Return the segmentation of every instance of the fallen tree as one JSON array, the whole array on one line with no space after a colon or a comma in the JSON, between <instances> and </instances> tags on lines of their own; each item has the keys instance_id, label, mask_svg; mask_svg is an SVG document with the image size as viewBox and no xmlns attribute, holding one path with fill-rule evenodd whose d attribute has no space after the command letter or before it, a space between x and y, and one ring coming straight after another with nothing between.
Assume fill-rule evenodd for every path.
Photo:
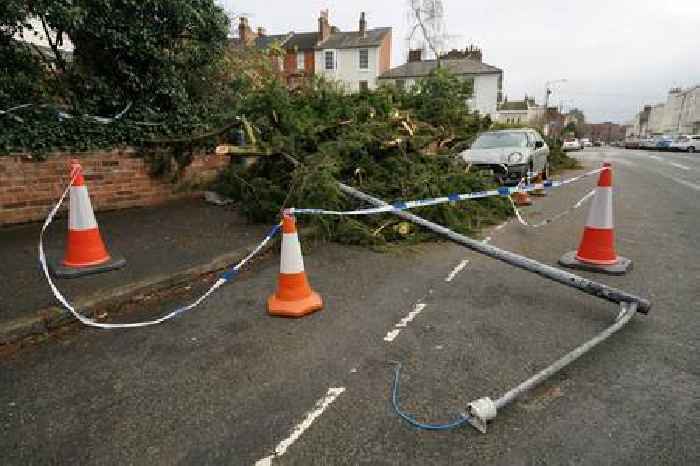
<instances>
[{"instance_id":1,"label":"fallen tree","mask_svg":"<svg viewBox=\"0 0 700 466\"><path fill-rule=\"evenodd\" d=\"M450 156L470 144L477 133L491 126L490 120L470 113L463 103L471 92L465 83L441 70L407 93L391 87L365 93L347 94L331 82L316 81L291 92L273 80L249 94L242 110L254 129L262 152L272 155L259 158L255 164L234 163L220 178L216 186L217 191L238 201L242 212L252 221L273 222L284 207L299 207L350 210L359 206L339 190L337 180L389 201L430 198L447 194L484 190L492 186L491 180L466 172L466 167L458 158ZM432 236L386 214L359 218L312 216L304 219L305 225L314 225L317 233L324 238L340 242L375 246L397 241L420 241ZM471 234L510 215L509 203L500 197L476 201L435 206L418 209L421 215L461 233ZM273 154L290 154L302 162L298 167Z\"/></svg>"}]
</instances>

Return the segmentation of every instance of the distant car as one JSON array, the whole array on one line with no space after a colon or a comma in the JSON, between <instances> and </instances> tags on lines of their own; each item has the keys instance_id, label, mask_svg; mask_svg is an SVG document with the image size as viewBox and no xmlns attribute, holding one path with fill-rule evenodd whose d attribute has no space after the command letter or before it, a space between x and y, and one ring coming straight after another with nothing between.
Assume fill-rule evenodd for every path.
<instances>
[{"instance_id":1,"label":"distant car","mask_svg":"<svg viewBox=\"0 0 700 466\"><path fill-rule=\"evenodd\" d=\"M700 135L684 135L677 138L671 145L671 150L687 151L685 152L693 153L700 150Z\"/></svg>"},{"instance_id":2,"label":"distant car","mask_svg":"<svg viewBox=\"0 0 700 466\"><path fill-rule=\"evenodd\" d=\"M566 138L563 143L562 148L563 151L575 151L582 150L582 146L580 142L577 138Z\"/></svg>"},{"instance_id":3,"label":"distant car","mask_svg":"<svg viewBox=\"0 0 700 466\"><path fill-rule=\"evenodd\" d=\"M603 142L600 140L596 140L593 142L593 146L598 147L599 147L603 146Z\"/></svg>"},{"instance_id":4,"label":"distant car","mask_svg":"<svg viewBox=\"0 0 700 466\"><path fill-rule=\"evenodd\" d=\"M530 173L541 174L545 179L549 177L549 148L540 134L535 129L523 129L492 131L481 133L469 149L458 155L475 170L495 177L499 182L504 184L513 183L517 184Z\"/></svg>"},{"instance_id":5,"label":"distant car","mask_svg":"<svg viewBox=\"0 0 700 466\"><path fill-rule=\"evenodd\" d=\"M659 137L655 139L655 148L658 150L670 150L673 142L673 138L670 136L665 135L663 136L659 136Z\"/></svg>"},{"instance_id":6,"label":"distant car","mask_svg":"<svg viewBox=\"0 0 700 466\"><path fill-rule=\"evenodd\" d=\"M627 137L624 142L624 148L627 149L638 149L641 147L640 144L641 142L639 138L635 137Z\"/></svg>"},{"instance_id":7,"label":"distant car","mask_svg":"<svg viewBox=\"0 0 700 466\"><path fill-rule=\"evenodd\" d=\"M593 145L589 138L582 138L580 142L581 142L582 147L592 147Z\"/></svg>"},{"instance_id":8,"label":"distant car","mask_svg":"<svg viewBox=\"0 0 700 466\"><path fill-rule=\"evenodd\" d=\"M639 144L639 148L646 149L651 149L656 147L656 141L654 137L648 137L646 138L641 138Z\"/></svg>"}]
</instances>

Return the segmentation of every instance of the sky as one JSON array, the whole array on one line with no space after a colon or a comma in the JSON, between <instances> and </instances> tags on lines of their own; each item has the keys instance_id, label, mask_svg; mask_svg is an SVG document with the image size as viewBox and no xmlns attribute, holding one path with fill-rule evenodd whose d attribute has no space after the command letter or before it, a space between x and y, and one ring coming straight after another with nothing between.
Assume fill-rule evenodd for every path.
<instances>
[{"instance_id":1,"label":"sky","mask_svg":"<svg viewBox=\"0 0 700 466\"><path fill-rule=\"evenodd\" d=\"M550 103L561 104L565 111L573 107L583 109L589 122L611 121L625 123L644 105L665 102L669 88L700 85L700 0L672 0L662 1L640 0L485 0L479 1L443 0L447 48L464 48L471 43L483 48L484 62L504 69L504 91L510 100L520 100L527 94L542 104L547 81L567 80L554 85ZM361 10L367 13L368 27L393 27L392 67L406 62L408 29L407 0L215 0L231 14L248 16L252 27L264 26L270 34L292 31L303 32L316 30L319 11L329 8L331 23L345 31L356 30Z\"/></svg>"}]
</instances>

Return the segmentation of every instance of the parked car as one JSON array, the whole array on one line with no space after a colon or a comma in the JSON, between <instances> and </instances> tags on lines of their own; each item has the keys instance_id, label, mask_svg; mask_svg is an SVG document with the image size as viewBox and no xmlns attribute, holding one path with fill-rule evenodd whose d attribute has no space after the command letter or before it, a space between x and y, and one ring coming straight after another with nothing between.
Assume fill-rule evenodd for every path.
<instances>
[{"instance_id":1,"label":"parked car","mask_svg":"<svg viewBox=\"0 0 700 466\"><path fill-rule=\"evenodd\" d=\"M641 146L641 142L639 138L635 137L627 137L624 142L624 148L627 149L639 149Z\"/></svg>"},{"instance_id":2,"label":"parked car","mask_svg":"<svg viewBox=\"0 0 700 466\"><path fill-rule=\"evenodd\" d=\"M700 135L684 135L677 138L671 145L671 150L687 151L685 152L693 153L700 150Z\"/></svg>"},{"instance_id":3,"label":"parked car","mask_svg":"<svg viewBox=\"0 0 700 466\"><path fill-rule=\"evenodd\" d=\"M669 150L671 149L671 145L673 142L673 137L665 135L661 136L660 136L655 139L655 148L658 150Z\"/></svg>"},{"instance_id":4,"label":"parked car","mask_svg":"<svg viewBox=\"0 0 700 466\"><path fill-rule=\"evenodd\" d=\"M603 142L600 140L598 139L593 142L593 146L598 147L599 147L603 146Z\"/></svg>"},{"instance_id":5,"label":"parked car","mask_svg":"<svg viewBox=\"0 0 700 466\"><path fill-rule=\"evenodd\" d=\"M654 137L648 137L646 138L642 138L639 143L639 147L643 149L651 149L656 147L656 141Z\"/></svg>"},{"instance_id":6,"label":"parked car","mask_svg":"<svg viewBox=\"0 0 700 466\"><path fill-rule=\"evenodd\" d=\"M531 172L540 174L546 179L549 175L549 148L540 134L536 130L527 128L525 129L491 131L480 134L472 145L470 149L460 153L460 157L475 170L494 176L502 184L513 183L517 184Z\"/></svg>"},{"instance_id":7,"label":"parked car","mask_svg":"<svg viewBox=\"0 0 700 466\"><path fill-rule=\"evenodd\" d=\"M567 151L582 150L582 146L580 142L577 138L565 138L562 146L562 150L566 152Z\"/></svg>"},{"instance_id":8,"label":"parked car","mask_svg":"<svg viewBox=\"0 0 700 466\"><path fill-rule=\"evenodd\" d=\"M592 147L593 145L590 139L588 138L583 138L582 137L581 142L582 147Z\"/></svg>"}]
</instances>

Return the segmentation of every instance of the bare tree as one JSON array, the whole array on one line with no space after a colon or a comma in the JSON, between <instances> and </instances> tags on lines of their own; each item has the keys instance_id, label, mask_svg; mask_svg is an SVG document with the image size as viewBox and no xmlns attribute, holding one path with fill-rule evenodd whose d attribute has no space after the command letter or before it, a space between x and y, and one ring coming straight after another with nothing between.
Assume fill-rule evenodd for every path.
<instances>
[{"instance_id":1,"label":"bare tree","mask_svg":"<svg viewBox=\"0 0 700 466\"><path fill-rule=\"evenodd\" d=\"M440 55L445 43L446 37L444 22L444 8L441 0L407 0L409 9L408 13L409 19L409 34L407 38L410 47L415 44L416 38L419 34L435 56L439 68L441 63Z\"/></svg>"}]
</instances>

